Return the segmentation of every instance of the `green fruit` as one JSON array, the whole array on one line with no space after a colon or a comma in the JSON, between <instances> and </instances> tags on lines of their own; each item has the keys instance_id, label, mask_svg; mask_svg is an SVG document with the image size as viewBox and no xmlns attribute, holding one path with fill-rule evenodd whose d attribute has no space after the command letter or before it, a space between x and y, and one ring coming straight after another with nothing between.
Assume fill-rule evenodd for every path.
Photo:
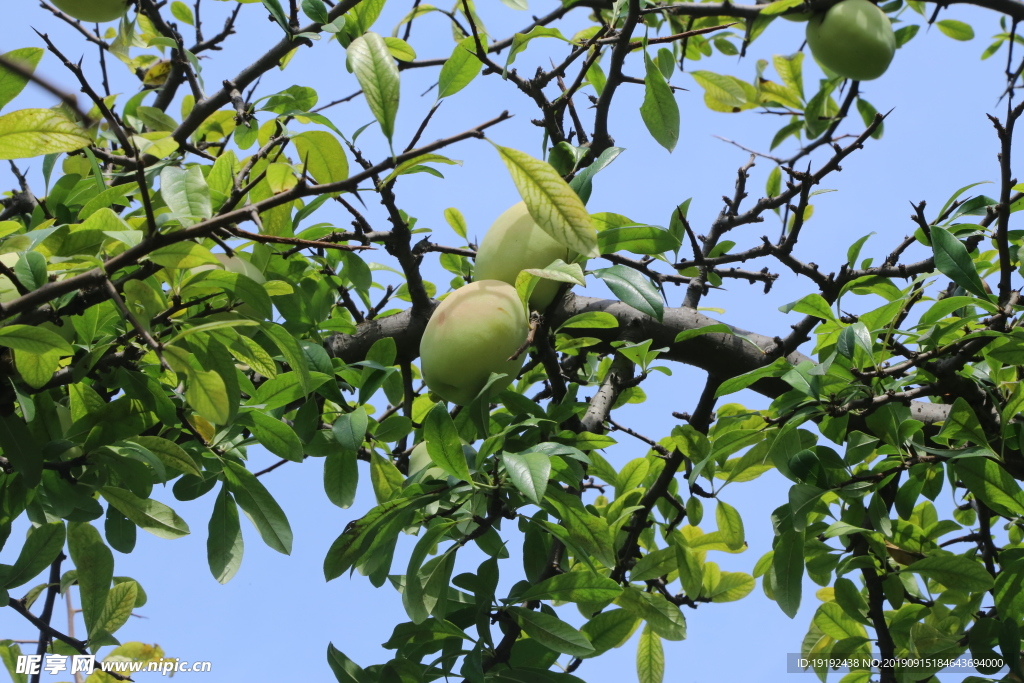
<instances>
[{"instance_id":1,"label":"green fruit","mask_svg":"<svg viewBox=\"0 0 1024 683\"><path fill-rule=\"evenodd\" d=\"M116 20L125 14L127 10L127 0L52 0L53 4L59 9L76 19L92 23L101 23Z\"/></svg>"},{"instance_id":2,"label":"green fruit","mask_svg":"<svg viewBox=\"0 0 1024 683\"><path fill-rule=\"evenodd\" d=\"M841 76L856 80L869 80L877 78L886 72L896 50L896 41L891 22L882 10L868 0L843 0L823 14L816 14L807 24L806 35L808 46L817 61Z\"/></svg>"},{"instance_id":3,"label":"green fruit","mask_svg":"<svg viewBox=\"0 0 1024 683\"><path fill-rule=\"evenodd\" d=\"M445 399L460 405L467 405L483 389L492 373L502 373L507 376L493 386L495 392L503 390L514 380L523 364L525 353L515 360L508 360L525 341L528 330L528 323L524 309L514 288L506 283L493 280L479 280L452 292L439 305L428 322L420 343L421 373L428 388Z\"/></svg>"},{"instance_id":4,"label":"green fruit","mask_svg":"<svg viewBox=\"0 0 1024 683\"><path fill-rule=\"evenodd\" d=\"M524 202L520 202L511 207L497 218L480 243L476 258L475 277L480 280L498 280L514 285L519 272L525 269L538 269L546 267L559 258L568 264L575 256L569 249L554 240L531 217ZM531 308L543 310L549 306L558 292L561 282L543 279L537 283L529 301Z\"/></svg>"}]
</instances>

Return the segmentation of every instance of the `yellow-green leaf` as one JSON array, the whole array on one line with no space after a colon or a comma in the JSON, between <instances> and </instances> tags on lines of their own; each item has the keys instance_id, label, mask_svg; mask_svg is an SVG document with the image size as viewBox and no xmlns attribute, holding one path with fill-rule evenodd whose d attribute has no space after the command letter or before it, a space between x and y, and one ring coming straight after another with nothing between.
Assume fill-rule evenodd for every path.
<instances>
[{"instance_id":1,"label":"yellow-green leaf","mask_svg":"<svg viewBox=\"0 0 1024 683\"><path fill-rule=\"evenodd\" d=\"M521 196L526 204L531 216L537 224L555 240L578 254L593 258L598 256L597 234L593 222L582 201L551 165L520 151L495 145L506 165Z\"/></svg>"},{"instance_id":2,"label":"yellow-green leaf","mask_svg":"<svg viewBox=\"0 0 1024 683\"><path fill-rule=\"evenodd\" d=\"M49 109L24 109L0 116L0 158L5 160L37 157L53 153L74 151L90 145L91 141L84 130L76 123L65 116L61 112Z\"/></svg>"}]
</instances>

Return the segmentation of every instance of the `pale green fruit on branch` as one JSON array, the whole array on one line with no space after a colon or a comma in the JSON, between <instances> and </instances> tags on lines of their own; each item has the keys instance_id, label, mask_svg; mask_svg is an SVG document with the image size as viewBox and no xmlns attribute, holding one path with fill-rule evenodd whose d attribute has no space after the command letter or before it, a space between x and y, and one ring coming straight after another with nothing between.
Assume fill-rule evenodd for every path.
<instances>
[{"instance_id":1,"label":"pale green fruit on branch","mask_svg":"<svg viewBox=\"0 0 1024 683\"><path fill-rule=\"evenodd\" d=\"M808 45L816 61L841 76L856 80L869 80L877 78L886 72L896 50L896 41L891 22L882 10L868 0L843 0L823 14L816 15L807 23L806 36Z\"/></svg>"},{"instance_id":2,"label":"pale green fruit on branch","mask_svg":"<svg viewBox=\"0 0 1024 683\"><path fill-rule=\"evenodd\" d=\"M102 23L116 20L126 13L128 5L127 0L52 0L53 4L62 11L78 20L93 23Z\"/></svg>"},{"instance_id":3,"label":"pale green fruit on branch","mask_svg":"<svg viewBox=\"0 0 1024 683\"><path fill-rule=\"evenodd\" d=\"M520 202L511 207L497 218L482 240L477 253L474 277L481 280L498 280L514 285L519 272L525 269L543 269L559 258L568 264L576 255L553 239L532 219L524 202ZM537 284L529 300L531 308L543 311L551 304L562 283L551 280L542 279Z\"/></svg>"},{"instance_id":4,"label":"pale green fruit on branch","mask_svg":"<svg viewBox=\"0 0 1024 683\"><path fill-rule=\"evenodd\" d=\"M514 286L495 280L479 280L452 292L436 308L425 329L420 346L422 376L429 389L443 398L456 404L467 405L483 389L492 373L507 374L505 378L493 386L494 391L501 391L512 382L523 365L525 353L515 360L508 360L525 341L528 331L528 323L525 312Z\"/></svg>"}]
</instances>

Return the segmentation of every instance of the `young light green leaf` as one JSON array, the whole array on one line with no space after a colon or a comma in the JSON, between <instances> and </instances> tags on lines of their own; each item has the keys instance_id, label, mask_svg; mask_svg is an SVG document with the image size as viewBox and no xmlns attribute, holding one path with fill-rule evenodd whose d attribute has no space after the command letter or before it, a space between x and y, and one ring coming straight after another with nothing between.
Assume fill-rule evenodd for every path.
<instances>
[{"instance_id":1,"label":"young light green leaf","mask_svg":"<svg viewBox=\"0 0 1024 683\"><path fill-rule=\"evenodd\" d=\"M665 669L665 658L661 638L654 632L650 626L646 626L642 632L638 642L636 664L639 683L663 683Z\"/></svg>"},{"instance_id":2,"label":"young light green leaf","mask_svg":"<svg viewBox=\"0 0 1024 683\"><path fill-rule=\"evenodd\" d=\"M187 523L170 508L162 503L151 499L143 499L124 489L110 486L99 489L102 497L138 526L160 538L172 539L182 537L190 533Z\"/></svg>"},{"instance_id":3,"label":"young light green leaf","mask_svg":"<svg viewBox=\"0 0 1024 683\"><path fill-rule=\"evenodd\" d=\"M368 32L352 41L347 50L349 63L364 93L367 104L379 123L384 134L390 143L394 134L394 126L399 103L399 72L395 61L382 37L374 32Z\"/></svg>"},{"instance_id":4,"label":"young light green leaf","mask_svg":"<svg viewBox=\"0 0 1024 683\"><path fill-rule=\"evenodd\" d=\"M0 110L4 107L22 91L28 82L27 78L0 64ZM30 73L34 71L45 51L41 48L30 47L13 50L2 55L6 60L14 62L25 68Z\"/></svg>"},{"instance_id":5,"label":"young light green leaf","mask_svg":"<svg viewBox=\"0 0 1024 683\"><path fill-rule=\"evenodd\" d=\"M70 355L74 353L73 349L61 336L46 328L34 326L15 324L0 328L0 346L5 346L20 351L36 354L56 353L60 355Z\"/></svg>"},{"instance_id":6,"label":"young light green leaf","mask_svg":"<svg viewBox=\"0 0 1024 683\"><path fill-rule=\"evenodd\" d=\"M674 98L672 90L661 71L645 52L645 95L640 110L641 117L653 138L671 153L679 140L680 117L678 105Z\"/></svg>"},{"instance_id":7,"label":"young light green leaf","mask_svg":"<svg viewBox=\"0 0 1024 683\"><path fill-rule=\"evenodd\" d=\"M438 86L438 99L452 95L466 87L481 72L482 64L476 55L476 39L472 36L468 36L458 43L455 47L452 54L442 67L439 77Z\"/></svg>"},{"instance_id":8,"label":"young light green leaf","mask_svg":"<svg viewBox=\"0 0 1024 683\"><path fill-rule=\"evenodd\" d=\"M531 216L543 230L558 242L577 253L591 258L599 255L597 247L597 234L590 216L578 195L574 192L551 165L512 148L495 146L507 167L520 194L526 204Z\"/></svg>"},{"instance_id":9,"label":"young light green leaf","mask_svg":"<svg viewBox=\"0 0 1024 683\"><path fill-rule=\"evenodd\" d=\"M586 656L591 657L599 655L611 649L619 647L626 643L634 632L639 623L639 619L630 610L620 609L612 609L597 614L581 628L581 632L587 636L594 648L594 652Z\"/></svg>"},{"instance_id":10,"label":"young light green leaf","mask_svg":"<svg viewBox=\"0 0 1024 683\"><path fill-rule=\"evenodd\" d=\"M338 139L331 132L314 130L304 132L291 138L295 146L299 164L305 166L308 172L316 182L323 184L342 181L347 179L349 175L349 167L346 154Z\"/></svg>"},{"instance_id":11,"label":"young light green leaf","mask_svg":"<svg viewBox=\"0 0 1024 683\"><path fill-rule=\"evenodd\" d=\"M214 371L204 371L192 370L188 375L187 387L185 394L186 399L198 414L217 425L227 424L231 411L225 383L221 375Z\"/></svg>"},{"instance_id":12,"label":"young light green leaf","mask_svg":"<svg viewBox=\"0 0 1024 683\"><path fill-rule=\"evenodd\" d=\"M745 543L745 538L743 522L739 513L734 507L718 499L716 509L716 520L722 539L730 549L737 549L742 548Z\"/></svg>"},{"instance_id":13,"label":"young light green leaf","mask_svg":"<svg viewBox=\"0 0 1024 683\"><path fill-rule=\"evenodd\" d=\"M130 617L136 603L139 592L139 584L132 580L119 583L113 586L109 592L103 609L98 616L94 633L103 632L111 635L124 625Z\"/></svg>"},{"instance_id":14,"label":"young light green leaf","mask_svg":"<svg viewBox=\"0 0 1024 683\"><path fill-rule=\"evenodd\" d=\"M967 41L973 39L975 34L972 27L964 22L952 19L944 19L936 22L936 25L942 33L949 37L959 41Z\"/></svg>"},{"instance_id":15,"label":"young light green leaf","mask_svg":"<svg viewBox=\"0 0 1024 683\"><path fill-rule=\"evenodd\" d=\"M75 151L89 145L91 141L86 132L76 123L57 110L47 109L24 109L0 116L0 160L9 160L36 157L54 153Z\"/></svg>"},{"instance_id":16,"label":"young light green leaf","mask_svg":"<svg viewBox=\"0 0 1024 683\"><path fill-rule=\"evenodd\" d=\"M173 215L185 225L189 225L199 220L209 218L212 214L210 189L199 165L192 165L187 170L167 165L160 173L161 195Z\"/></svg>"},{"instance_id":17,"label":"young light green leaf","mask_svg":"<svg viewBox=\"0 0 1024 683\"><path fill-rule=\"evenodd\" d=\"M622 251L627 251L642 255L654 255L661 254L667 251L674 251L680 248L680 240L670 232L656 226L646 225L631 225L603 230L599 234L599 249L603 255Z\"/></svg>"}]
</instances>

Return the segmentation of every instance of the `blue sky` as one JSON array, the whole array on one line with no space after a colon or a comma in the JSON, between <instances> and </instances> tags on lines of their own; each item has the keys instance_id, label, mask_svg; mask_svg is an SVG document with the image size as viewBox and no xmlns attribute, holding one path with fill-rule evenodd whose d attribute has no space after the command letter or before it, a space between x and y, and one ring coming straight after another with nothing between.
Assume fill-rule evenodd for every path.
<instances>
[{"instance_id":1,"label":"blue sky","mask_svg":"<svg viewBox=\"0 0 1024 683\"><path fill-rule=\"evenodd\" d=\"M288 514L295 536L294 553L288 558L266 548L248 522L243 522L247 551L238 575L223 587L210 576L206 560L206 528L214 496L186 503L175 501L168 490L154 492L190 523L192 535L170 542L142 533L132 555L116 555L116 574L135 577L149 593L149 602L119 634L120 638L160 644L170 656L214 662L210 679L230 683L296 676L330 681L324 654L329 640L363 666L391 658L382 647L394 624L406 619L399 595L388 586L376 590L360 575L325 583L321 568L325 551L347 523L374 504L365 470L357 504L347 511L332 506L322 491L322 460L310 457L303 465L288 464L262 479ZM997 14L957 5L942 15L970 22L979 37L960 44L934 30L924 31L899 52L885 77L862 85L862 93L881 111L892 110L883 140L870 142L822 186L838 191L816 197L814 218L805 227L796 256L820 264L825 272L837 269L854 239L875 231L861 255L882 258L912 229L909 201L927 200L933 212L963 184L998 178L996 135L987 119L1004 84L1005 51L983 63L978 58L999 26ZM713 221L749 154L712 136L718 135L763 151L785 119L752 111L733 115L708 112L693 77L676 71L671 83L689 89L677 94L684 127L676 150L671 155L649 138L638 113L643 87L628 84L620 87L610 126L617 145L628 150L597 178L589 210L622 213L637 221L666 225L674 205L692 196L690 219L699 233ZM764 682L785 680L785 652L796 652L817 602L809 582L801 612L791 621L763 595L759 582L753 594L740 602L687 610L689 639L665 644L668 679L674 683L719 679ZM423 173L403 178L397 186L399 205L434 232L434 242L462 246L443 220L443 209L454 205L465 214L473 237L480 238L494 218L519 198L492 145L473 139L446 150L464 165L443 168L444 182ZM516 117L488 131L493 142L541 155L541 137L532 103L510 83L488 75L443 103L423 141L455 134L509 109ZM777 308L813 290L784 271L769 295L746 283L731 282L702 301L724 321L765 334L785 334L792 322ZM313 49L301 49L287 70L268 73L258 91L265 96L295 83L316 88L323 104L358 90L340 45L322 39ZM769 512L786 500L787 484L770 472L757 481L727 488L723 498L743 514L750 548L746 553L712 558L725 570L748 571L771 544ZM692 409L704 381L699 371L675 366L672 378L656 374L643 385L650 400L618 411L615 419L657 439L675 424L670 412ZM5 8L6 36L0 51L43 44L30 27L48 33L73 60L81 56L95 77L96 49L31 1L17 0ZM203 62L205 82L212 87L235 74L280 37L259 4L243 7L239 33ZM803 25L777 20L742 59L719 56L686 66L753 78L756 59L795 52L803 41ZM419 96L437 80L437 69L404 71L395 146L404 146L434 98ZM495 0L481 0L478 9L493 37L506 37L555 5L532 0L529 12L517 12ZM635 680L635 642L583 665L577 674L592 682ZM436 13L417 20L411 40L421 58L449 56L453 45L446 19ZM359 99L324 112L348 135L374 119ZM524 75L566 52L554 41L536 41L515 63ZM779 233L770 215L765 223L741 227L730 237L742 246ZM0 610L0 637L33 638L32 628L10 610ZM605 456L618 466L645 453L642 445L619 433L620 443ZM367 157L384 159L388 147L375 126L358 138ZM411 3L392 0L373 29L386 36ZM206 34L214 33L233 2L204 3ZM48 78L73 90L71 77L51 54L38 67ZM761 159L750 175L750 202L760 197L771 164ZM507 525L512 554L502 584L515 582L518 533ZM30 87L13 106L51 106L48 96ZM12 563L25 525L18 524L0 562ZM112 79L115 92L134 93L135 79L121 72ZM251 448L251 468L255 471L277 460L270 454ZM444 291L450 276L433 262L424 271ZM766 407L767 400L744 391L732 399L756 408ZM384 226L384 212L366 195L371 224ZM400 572L414 540L401 542L394 566ZM474 569L480 558L465 552L455 573ZM345 225L346 217L325 208L317 219ZM589 277L585 295L608 296L601 283ZM643 65L635 55L627 64L626 74L642 77ZM818 73L808 58L804 86L811 91ZM578 29L581 21L571 17L560 25L566 36ZM683 290L670 288L669 304L679 305ZM3 168L0 186L13 187L13 177ZM571 606L560 609L567 619L581 622ZM382 250L367 260L391 263Z\"/></svg>"}]
</instances>

